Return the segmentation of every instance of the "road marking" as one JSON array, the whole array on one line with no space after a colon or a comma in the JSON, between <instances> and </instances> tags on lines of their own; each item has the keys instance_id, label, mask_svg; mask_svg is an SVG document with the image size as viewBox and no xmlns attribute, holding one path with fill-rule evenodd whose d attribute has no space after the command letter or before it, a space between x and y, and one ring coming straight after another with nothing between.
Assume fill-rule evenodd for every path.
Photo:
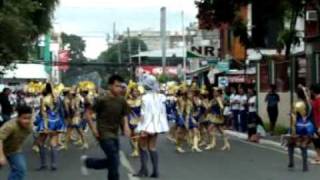
<instances>
[{"instance_id":1,"label":"road marking","mask_svg":"<svg viewBox=\"0 0 320 180\"><path fill-rule=\"evenodd\" d=\"M284 150L277 149L272 147L268 147L260 144L257 144L253 143L238 139L238 141L243 143L246 144L257 147L262 149L275 151L276 152L287 155L289 153ZM300 156L296 154L295 153L295 157L299 159L302 159L301 156Z\"/></svg>"},{"instance_id":2,"label":"road marking","mask_svg":"<svg viewBox=\"0 0 320 180\"><path fill-rule=\"evenodd\" d=\"M140 178L135 177L134 178L132 174L134 173L134 170L126 156L124 152L122 151L120 151L120 161L123 166L127 169L128 173L128 179L131 180L140 180Z\"/></svg>"}]
</instances>

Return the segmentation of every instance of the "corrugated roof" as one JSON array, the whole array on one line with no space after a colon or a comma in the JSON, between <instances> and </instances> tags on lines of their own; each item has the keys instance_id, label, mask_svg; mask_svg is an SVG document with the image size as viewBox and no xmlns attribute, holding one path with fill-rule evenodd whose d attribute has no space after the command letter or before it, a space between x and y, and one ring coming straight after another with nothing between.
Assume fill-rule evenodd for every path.
<instances>
[{"instance_id":1,"label":"corrugated roof","mask_svg":"<svg viewBox=\"0 0 320 180\"><path fill-rule=\"evenodd\" d=\"M15 66L16 68L12 70L5 70L4 73L5 73L3 77L5 79L10 79L14 78L19 79L48 79L49 77L45 70L45 65L41 64L16 64ZM0 67L0 69L3 69L3 67Z\"/></svg>"}]
</instances>

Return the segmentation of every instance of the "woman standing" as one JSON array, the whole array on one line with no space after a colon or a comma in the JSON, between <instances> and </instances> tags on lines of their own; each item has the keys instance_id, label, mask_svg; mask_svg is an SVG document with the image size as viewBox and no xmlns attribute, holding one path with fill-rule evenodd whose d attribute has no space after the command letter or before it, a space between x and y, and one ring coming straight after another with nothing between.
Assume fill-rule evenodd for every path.
<instances>
[{"instance_id":1,"label":"woman standing","mask_svg":"<svg viewBox=\"0 0 320 180\"><path fill-rule=\"evenodd\" d=\"M249 110L248 117L248 140L252 142L258 142L257 131L258 119L257 115L256 98L256 92L251 88L249 88L248 91L248 97L249 95L248 104L248 112Z\"/></svg>"},{"instance_id":2,"label":"woman standing","mask_svg":"<svg viewBox=\"0 0 320 180\"><path fill-rule=\"evenodd\" d=\"M167 132L169 129L166 112L166 105L165 107L166 98L164 95L159 93L159 85L155 77L150 75L145 75L142 81L142 83L146 91L146 94L142 96L142 103L141 110L142 120L138 124L137 131L140 135L139 143L140 149L140 155L141 167L139 172L134 176L142 177L146 177L149 175L147 166L148 160L148 150L150 155L150 156L153 167L153 172L150 177L155 178L159 177L158 159L158 154L156 148L158 134Z\"/></svg>"},{"instance_id":3,"label":"woman standing","mask_svg":"<svg viewBox=\"0 0 320 180\"><path fill-rule=\"evenodd\" d=\"M238 89L239 95L240 109L239 113L240 119L240 131L244 133L247 132L248 125L247 122L248 106L247 108L248 99L247 95L246 95L243 87L239 87Z\"/></svg>"},{"instance_id":4,"label":"woman standing","mask_svg":"<svg viewBox=\"0 0 320 180\"><path fill-rule=\"evenodd\" d=\"M312 108L310 102L310 100L305 88L301 86L297 89L297 93L298 101L294 103L293 109L291 114L292 116L290 124L291 124L291 135L289 139L288 146L289 163L288 167L293 169L294 165L294 150L296 146L300 147L302 155L303 166L303 170L304 172L308 171L308 147L311 142L312 138L313 137L315 132L315 128L312 119Z\"/></svg>"},{"instance_id":5,"label":"woman standing","mask_svg":"<svg viewBox=\"0 0 320 180\"><path fill-rule=\"evenodd\" d=\"M265 99L265 101L267 104L267 110L270 122L270 135L273 135L275 130L276 124L278 117L279 112L278 107L278 103L280 102L280 98L276 91L276 86L274 85L270 85L270 90Z\"/></svg>"},{"instance_id":6,"label":"woman standing","mask_svg":"<svg viewBox=\"0 0 320 180\"><path fill-rule=\"evenodd\" d=\"M41 100L40 111L38 115L37 119L35 123L37 126L37 132L40 134L38 138L37 143L39 147L40 161L40 168L37 170L45 170L48 168L47 163L47 150L45 146L47 139L50 143L50 148L51 168L52 172L57 170L58 143L59 133L62 133L65 129L64 121L63 117L62 108L63 110L62 103L58 97L58 96L54 94L53 89L50 83L47 83Z\"/></svg>"},{"instance_id":7,"label":"woman standing","mask_svg":"<svg viewBox=\"0 0 320 180\"><path fill-rule=\"evenodd\" d=\"M214 89L213 93L213 98L211 101L211 106L209 110L209 116L210 124L208 128L208 131L211 138L211 141L205 149L207 150L211 150L215 148L216 144L216 133L218 132L222 135L224 143L224 145L221 150L230 150L231 148L229 141L227 137L224 132L224 122L223 113L224 107L223 98L223 94L222 90L218 89Z\"/></svg>"}]
</instances>

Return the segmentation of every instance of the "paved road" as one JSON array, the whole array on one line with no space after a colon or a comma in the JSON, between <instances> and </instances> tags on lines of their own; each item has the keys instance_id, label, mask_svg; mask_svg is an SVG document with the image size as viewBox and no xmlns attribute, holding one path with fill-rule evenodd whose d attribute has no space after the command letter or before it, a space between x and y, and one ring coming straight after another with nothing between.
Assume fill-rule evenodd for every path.
<instances>
[{"instance_id":1,"label":"paved road","mask_svg":"<svg viewBox=\"0 0 320 180\"><path fill-rule=\"evenodd\" d=\"M196 153L187 153L182 155L174 153L174 146L164 138L160 138L159 149L161 161L161 180L250 180L301 180L305 179L312 180L318 180L320 177L320 167L311 167L310 173L302 173L300 170L301 161L297 157L297 167L295 171L290 171L286 168L287 160L286 154L280 149L275 149L271 147L250 144L236 139L232 140L232 150L229 152L223 152L218 149L210 152ZM98 157L103 155L97 147L93 148L86 152L83 152L75 148L69 151L61 153L60 160L60 168L58 172L37 172L34 170L37 166L38 162L36 155L31 152L28 144L26 150L28 162L28 180L85 180L89 179L100 180L106 179L106 171L91 171L90 177L80 176L79 169L80 164L79 157L84 153L89 155L98 156ZM125 167L121 167L121 180L134 180L135 178L129 177L130 171L137 169L139 161L138 159L127 158L125 154L129 154L129 146L126 139L122 139L122 163ZM6 179L7 167L0 171L0 180Z\"/></svg>"}]
</instances>

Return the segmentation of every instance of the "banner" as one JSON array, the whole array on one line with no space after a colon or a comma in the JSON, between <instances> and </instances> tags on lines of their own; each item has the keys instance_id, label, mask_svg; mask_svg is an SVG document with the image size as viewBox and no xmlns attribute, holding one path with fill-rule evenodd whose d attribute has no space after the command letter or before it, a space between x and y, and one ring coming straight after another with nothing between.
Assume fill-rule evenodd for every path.
<instances>
[{"instance_id":1,"label":"banner","mask_svg":"<svg viewBox=\"0 0 320 180\"><path fill-rule=\"evenodd\" d=\"M153 75L161 75L163 72L163 70L161 66L142 66L140 67L139 67L137 71L140 75L140 73L145 73ZM178 69L177 67L169 66L170 67L166 67L166 74L171 75L177 76L178 74Z\"/></svg>"}]
</instances>

